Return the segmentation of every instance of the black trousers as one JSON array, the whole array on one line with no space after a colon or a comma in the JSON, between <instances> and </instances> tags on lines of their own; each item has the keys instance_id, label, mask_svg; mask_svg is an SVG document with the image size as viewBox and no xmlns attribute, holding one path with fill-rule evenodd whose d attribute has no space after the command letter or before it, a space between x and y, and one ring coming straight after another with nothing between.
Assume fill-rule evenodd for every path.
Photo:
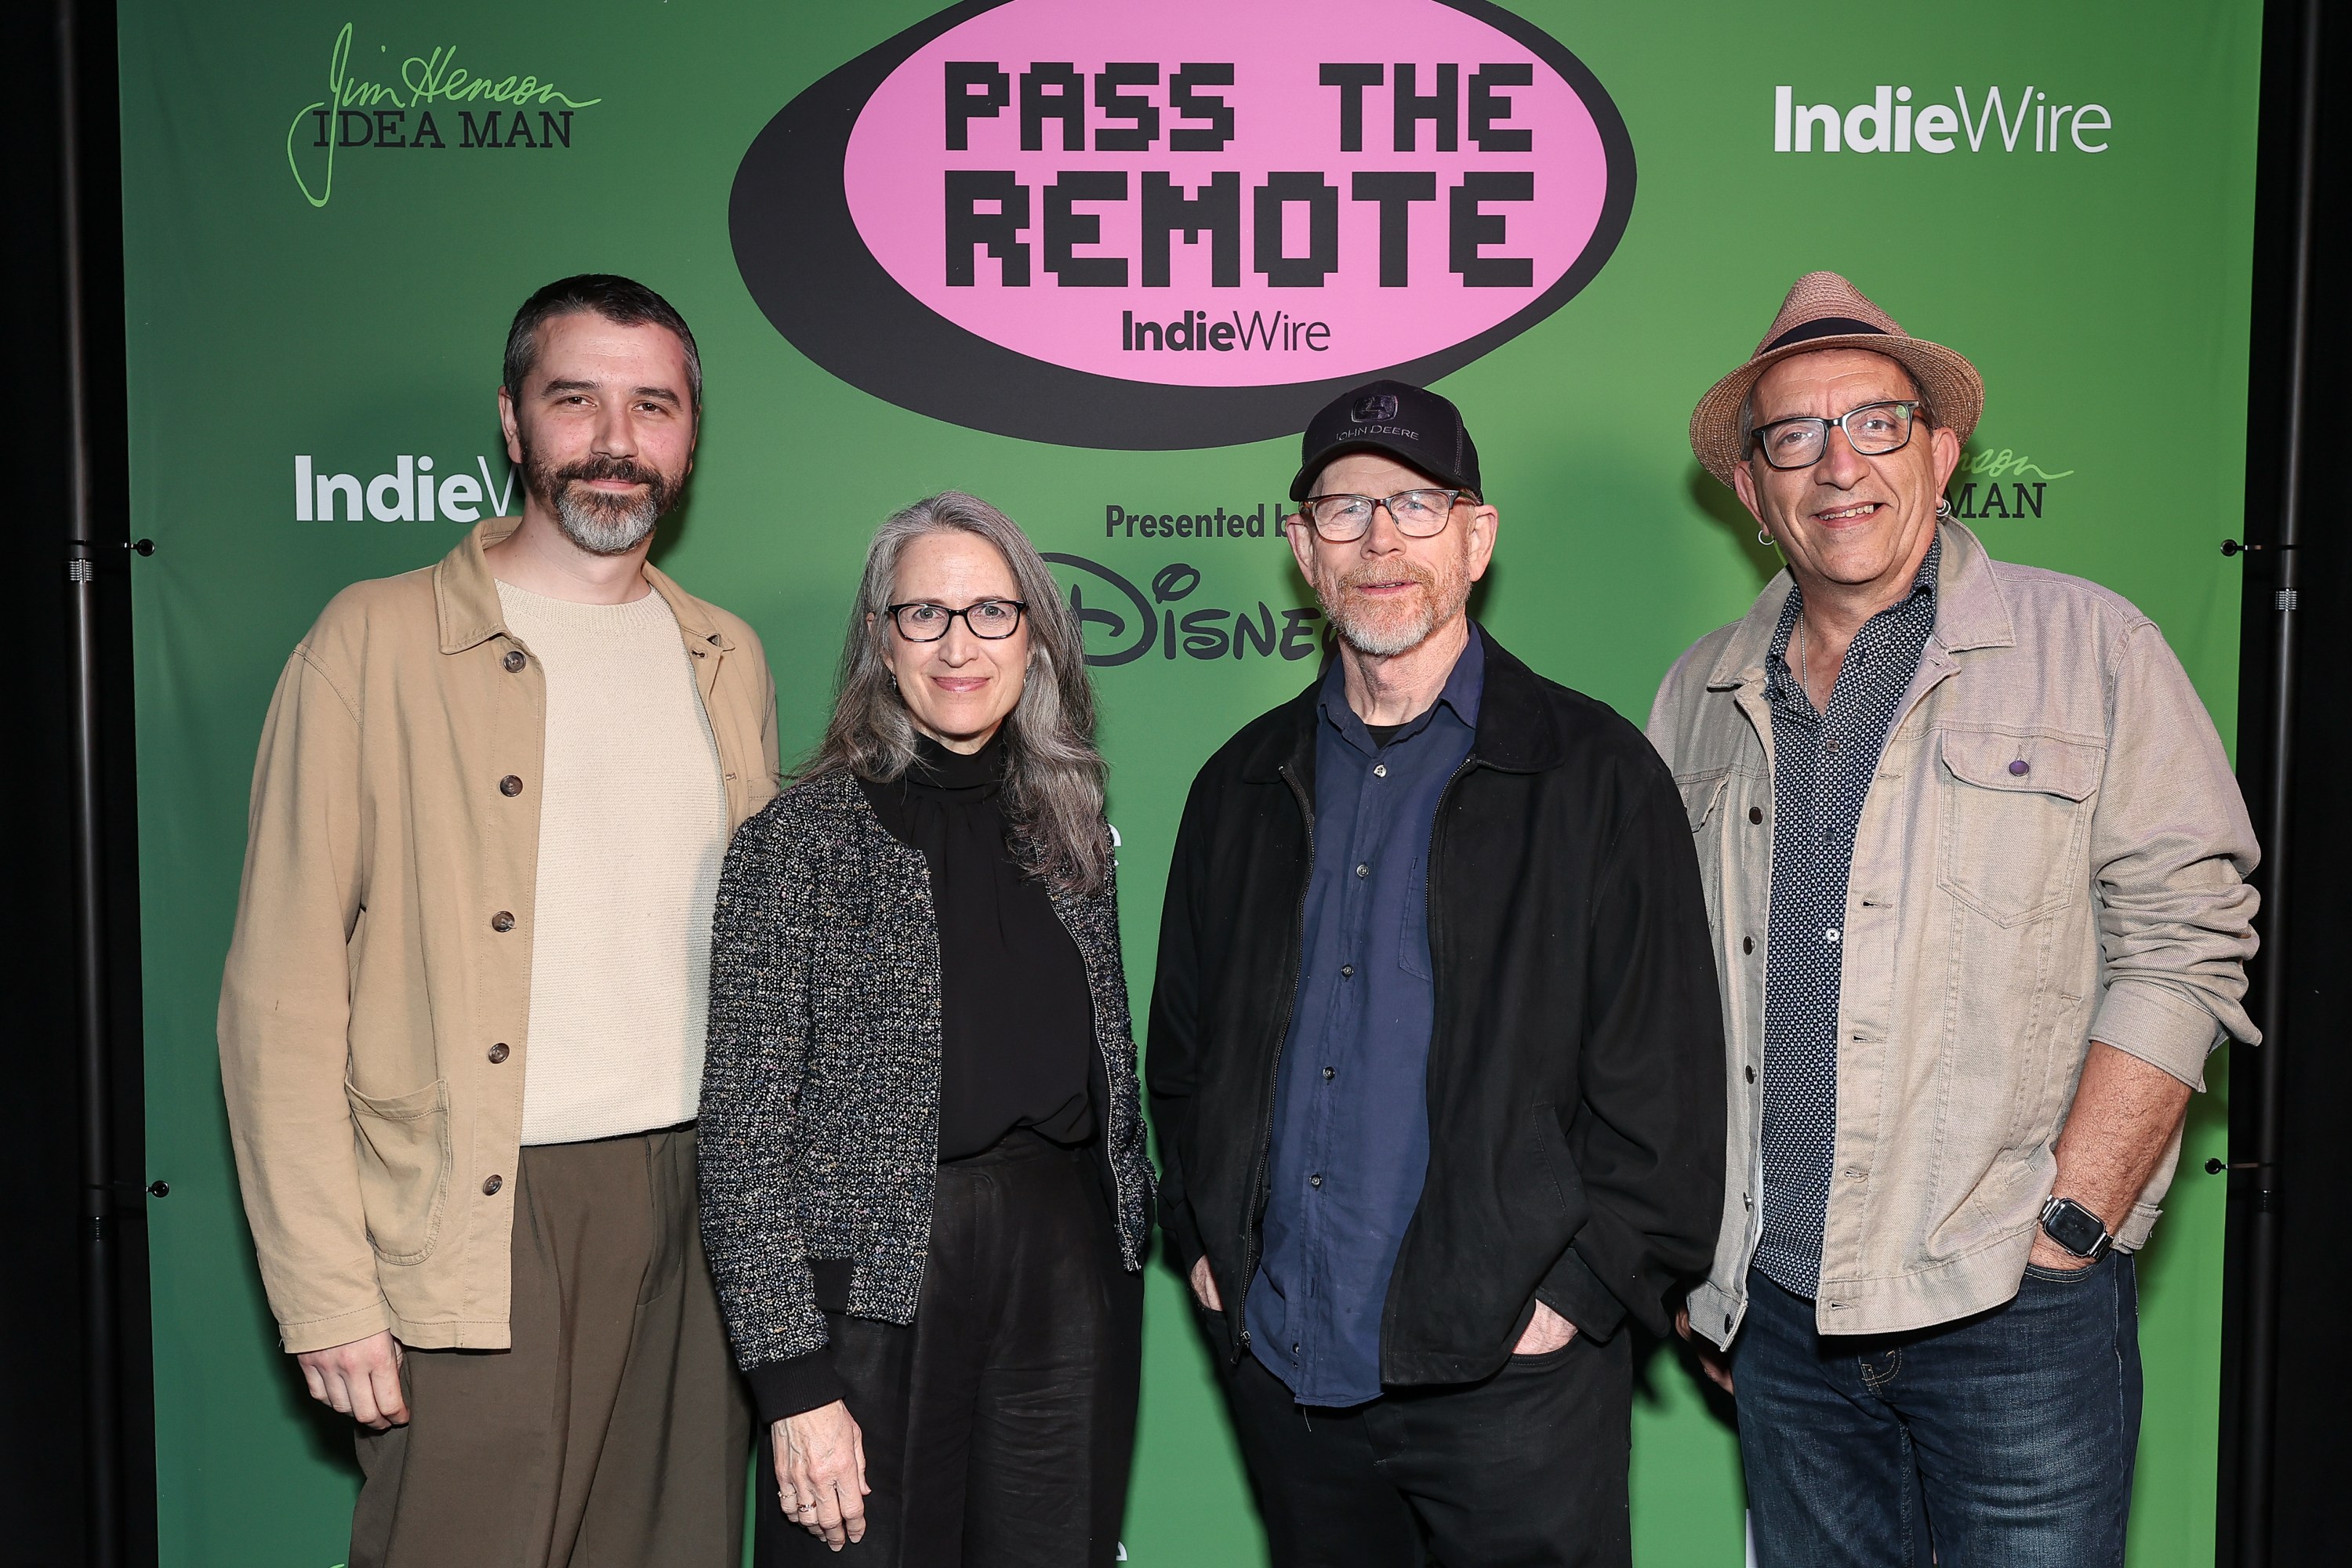
<instances>
[{"instance_id":1,"label":"black trousers","mask_svg":"<svg viewBox=\"0 0 2352 1568\"><path fill-rule=\"evenodd\" d=\"M832 1361L848 1388L847 1406L861 1426L869 1488L866 1538L837 1554L780 1513L771 1464L760 1479L756 1560L765 1568L868 1563L875 1568L1086 1568L1116 1561L1133 1447L1140 1364L1141 1278L1124 1269L1091 1151L1066 1149L1018 1130L988 1152L939 1167L929 1251L915 1323L905 1327L826 1311Z\"/></svg>"},{"instance_id":2,"label":"black trousers","mask_svg":"<svg viewBox=\"0 0 2352 1568\"><path fill-rule=\"evenodd\" d=\"M1631 1562L1628 1501L1631 1383L1630 1335L1621 1332L1604 1345L1580 1337L1548 1355L1514 1357L1493 1377L1475 1384L1393 1390L1367 1405L1342 1411L1300 1406L1286 1385L1247 1353L1224 1372L1225 1392L1276 1568L1627 1568Z\"/></svg>"}]
</instances>

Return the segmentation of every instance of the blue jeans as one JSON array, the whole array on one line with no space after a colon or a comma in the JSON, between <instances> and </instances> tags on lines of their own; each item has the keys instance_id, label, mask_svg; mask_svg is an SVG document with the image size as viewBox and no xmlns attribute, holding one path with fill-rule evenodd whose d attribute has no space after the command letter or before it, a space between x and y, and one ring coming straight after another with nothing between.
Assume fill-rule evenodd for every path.
<instances>
[{"instance_id":1,"label":"blue jeans","mask_svg":"<svg viewBox=\"0 0 2352 1568\"><path fill-rule=\"evenodd\" d=\"M2122 1568L2141 1403L2135 1267L2128 1254L2114 1254L2086 1270L2064 1274L2029 1268L2013 1300L1969 1318L1903 1333L1827 1337L1815 1331L1813 1305L1751 1270L1749 1310L1731 1352L1742 1451L1759 1568Z\"/></svg>"}]
</instances>

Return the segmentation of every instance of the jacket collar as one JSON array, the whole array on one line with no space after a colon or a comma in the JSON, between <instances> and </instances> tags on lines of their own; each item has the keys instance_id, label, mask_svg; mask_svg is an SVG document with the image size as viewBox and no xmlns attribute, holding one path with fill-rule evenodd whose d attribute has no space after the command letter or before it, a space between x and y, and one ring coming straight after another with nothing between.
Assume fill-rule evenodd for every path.
<instances>
[{"instance_id":1,"label":"jacket collar","mask_svg":"<svg viewBox=\"0 0 2352 1568\"><path fill-rule=\"evenodd\" d=\"M509 536L520 524L520 518L491 518L479 522L432 569L441 652L456 654L497 637L511 637L484 550ZM648 562L643 569L647 583L666 600L687 640L732 652L734 646L716 623L708 607Z\"/></svg>"},{"instance_id":2,"label":"jacket collar","mask_svg":"<svg viewBox=\"0 0 2352 1568\"><path fill-rule=\"evenodd\" d=\"M1931 641L1948 651L2013 646L2014 626L1988 555L1977 536L1962 523L1948 519L1941 522L1943 548L1937 589L1937 620ZM1769 581L1733 632L1706 681L1709 689L1729 689L1750 685L1760 686L1766 679L1766 662L1782 610L1794 584L1785 567Z\"/></svg>"},{"instance_id":3,"label":"jacket collar","mask_svg":"<svg viewBox=\"0 0 2352 1568\"><path fill-rule=\"evenodd\" d=\"M1565 754L1540 677L1509 653L1489 633L1474 622L1473 633L1482 638L1486 665L1471 755L1472 762L1510 772L1537 772L1558 765ZM1297 697L1278 710L1241 761L1242 777L1251 782L1273 782L1287 767L1294 777L1311 781L1323 673Z\"/></svg>"}]
</instances>

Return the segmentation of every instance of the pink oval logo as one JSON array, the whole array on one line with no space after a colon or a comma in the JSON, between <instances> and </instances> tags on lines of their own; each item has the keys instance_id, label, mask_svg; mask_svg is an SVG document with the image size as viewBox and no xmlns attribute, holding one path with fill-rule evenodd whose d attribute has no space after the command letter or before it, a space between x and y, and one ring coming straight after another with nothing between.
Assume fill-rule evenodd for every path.
<instances>
[{"instance_id":1,"label":"pink oval logo","mask_svg":"<svg viewBox=\"0 0 2352 1568\"><path fill-rule=\"evenodd\" d=\"M1099 0L1006 0L944 12L845 66L786 106L745 155L730 213L739 264L754 297L784 335L844 378L909 408L978 428L1071 445L1159 449L1227 444L1290 432L1339 388L1381 374L1429 381L1474 359L1558 310L1598 271L1622 233L1633 193L1632 148L1613 103L1573 54L1522 19L1477 0L1199 0L1182 7Z\"/></svg>"}]
</instances>

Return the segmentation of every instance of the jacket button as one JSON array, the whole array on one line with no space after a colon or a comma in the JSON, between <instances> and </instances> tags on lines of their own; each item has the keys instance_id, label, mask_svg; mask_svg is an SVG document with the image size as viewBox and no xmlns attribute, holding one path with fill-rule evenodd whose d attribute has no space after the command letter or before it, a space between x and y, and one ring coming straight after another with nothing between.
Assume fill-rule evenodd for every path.
<instances>
[{"instance_id":1,"label":"jacket button","mask_svg":"<svg viewBox=\"0 0 2352 1568\"><path fill-rule=\"evenodd\" d=\"M1314 1173L1309 1176L1310 1186L1318 1190L1322 1186L1324 1178L1321 1173Z\"/></svg>"},{"instance_id":2,"label":"jacket button","mask_svg":"<svg viewBox=\"0 0 2352 1568\"><path fill-rule=\"evenodd\" d=\"M1743 953L1752 954L1754 948L1753 937L1742 937L1742 948Z\"/></svg>"},{"instance_id":3,"label":"jacket button","mask_svg":"<svg viewBox=\"0 0 2352 1568\"><path fill-rule=\"evenodd\" d=\"M501 1064L509 1058L510 1052L509 1045L504 1042L494 1043L487 1054L488 1061L493 1064Z\"/></svg>"},{"instance_id":4,"label":"jacket button","mask_svg":"<svg viewBox=\"0 0 2352 1568\"><path fill-rule=\"evenodd\" d=\"M510 649L504 654L501 662L505 669L510 672L520 672L524 667L527 661L526 657L521 651Z\"/></svg>"},{"instance_id":5,"label":"jacket button","mask_svg":"<svg viewBox=\"0 0 2352 1568\"><path fill-rule=\"evenodd\" d=\"M500 910L494 914L490 921L493 930L499 932L509 932L515 926L515 918L509 911Z\"/></svg>"},{"instance_id":6,"label":"jacket button","mask_svg":"<svg viewBox=\"0 0 2352 1568\"><path fill-rule=\"evenodd\" d=\"M1321 1070L1323 1078L1328 1081L1332 1080L1336 1076L1336 1070L1333 1067L1326 1065Z\"/></svg>"},{"instance_id":7,"label":"jacket button","mask_svg":"<svg viewBox=\"0 0 2352 1568\"><path fill-rule=\"evenodd\" d=\"M1744 1069L1746 1081L1752 1084L1757 1080L1757 1073L1755 1068L1751 1065Z\"/></svg>"},{"instance_id":8,"label":"jacket button","mask_svg":"<svg viewBox=\"0 0 2352 1568\"><path fill-rule=\"evenodd\" d=\"M502 1177L493 1173L483 1182L481 1189L485 1195L494 1196L502 1190L503 1184Z\"/></svg>"},{"instance_id":9,"label":"jacket button","mask_svg":"<svg viewBox=\"0 0 2352 1568\"><path fill-rule=\"evenodd\" d=\"M1760 807L1751 806L1748 811L1748 816L1751 824L1760 824L1763 819L1763 814Z\"/></svg>"},{"instance_id":10,"label":"jacket button","mask_svg":"<svg viewBox=\"0 0 2352 1568\"><path fill-rule=\"evenodd\" d=\"M1360 863L1355 868L1355 874L1360 879L1369 878L1369 865L1365 863Z\"/></svg>"},{"instance_id":11,"label":"jacket button","mask_svg":"<svg viewBox=\"0 0 2352 1568\"><path fill-rule=\"evenodd\" d=\"M1341 976L1351 978L1355 971L1353 964L1343 964L1340 969Z\"/></svg>"},{"instance_id":12,"label":"jacket button","mask_svg":"<svg viewBox=\"0 0 2352 1568\"><path fill-rule=\"evenodd\" d=\"M2030 771L2030 764L2022 758L2012 761L2008 766L2008 770L2012 776L2025 776Z\"/></svg>"},{"instance_id":13,"label":"jacket button","mask_svg":"<svg viewBox=\"0 0 2352 1568\"><path fill-rule=\"evenodd\" d=\"M519 775L509 774L505 776L499 781L499 787L501 794L506 796L512 797L520 795L524 787Z\"/></svg>"}]
</instances>

